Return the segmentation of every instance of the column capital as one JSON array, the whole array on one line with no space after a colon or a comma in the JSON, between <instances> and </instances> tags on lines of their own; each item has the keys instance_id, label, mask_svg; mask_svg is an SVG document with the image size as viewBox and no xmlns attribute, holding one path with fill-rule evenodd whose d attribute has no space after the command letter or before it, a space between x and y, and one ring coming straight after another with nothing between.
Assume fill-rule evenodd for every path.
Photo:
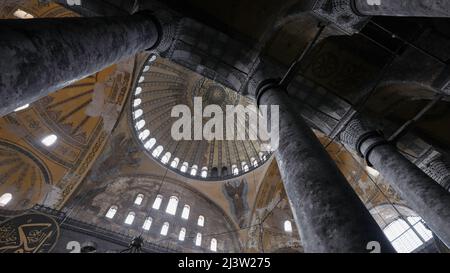
<instances>
[{"instance_id":1,"label":"column capital","mask_svg":"<svg viewBox=\"0 0 450 273\"><path fill-rule=\"evenodd\" d=\"M441 154L437 154L423 161L419 166L424 172L443 187L448 191L450 191L450 160Z\"/></svg>"},{"instance_id":2,"label":"column capital","mask_svg":"<svg viewBox=\"0 0 450 273\"><path fill-rule=\"evenodd\" d=\"M178 14L170 11L166 9L160 9L152 12L153 17L154 17L158 24L160 35L160 39L158 45L151 50L164 57L165 53L167 53L172 45L178 34L179 25L181 21L182 17Z\"/></svg>"},{"instance_id":3,"label":"column capital","mask_svg":"<svg viewBox=\"0 0 450 273\"><path fill-rule=\"evenodd\" d=\"M361 156L365 159L367 164L371 167L371 164L368 159L371 151L377 146L387 144L387 142L380 132L381 131L376 130L372 123L366 118L358 114L356 114L349 122L339 136L341 142L349 146Z\"/></svg>"}]
</instances>

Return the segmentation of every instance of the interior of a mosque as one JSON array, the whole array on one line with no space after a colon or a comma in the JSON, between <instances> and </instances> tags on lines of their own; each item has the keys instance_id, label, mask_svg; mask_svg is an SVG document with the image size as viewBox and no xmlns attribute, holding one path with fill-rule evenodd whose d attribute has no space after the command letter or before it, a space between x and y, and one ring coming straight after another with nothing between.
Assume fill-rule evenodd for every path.
<instances>
[{"instance_id":1,"label":"interior of a mosque","mask_svg":"<svg viewBox=\"0 0 450 273\"><path fill-rule=\"evenodd\" d=\"M306 252L299 234L300 223L296 222L275 154L259 150L259 141L173 140L170 136L173 119L169 113L172 107L181 103L193 108L194 97L202 97L204 105L255 105L256 84L250 75L269 75L274 78L282 77L292 62L310 45L324 17L306 11L309 1L213 1L201 0L177 1L167 0L164 6L190 18L182 25L188 30L195 29L195 24L207 25L200 32L181 35L168 51L138 53L0 117L0 252L23 252L22 238L11 236L11 230L28 228L25 223L35 223L30 229L46 234L45 240L30 244L27 252L129 252L132 239L143 239L139 249L143 252L272 253ZM448 19L430 18L373 17L356 23L328 24L310 54L306 56L286 93L298 104L302 116L397 252L448 252L448 248L401 196L385 177L349 146L338 139L348 121L358 112L367 116L403 156L429 174L435 158L445 158L450 142L450 111L447 85L439 87L449 59L450 36ZM103 1L97 6L70 6L65 1L7 0L0 3L0 19L55 18L134 13L139 9L161 7L159 1ZM271 69L257 70L260 54L274 64ZM449 189L450 176L436 179ZM214 44L218 49L210 56L203 52ZM228 41L229 37L244 42L246 48ZM239 58L239 63L230 67L229 59ZM209 28L225 33L223 44L220 36ZM196 40L210 36L209 45ZM402 39L389 40L394 34Z\"/></svg>"}]
</instances>

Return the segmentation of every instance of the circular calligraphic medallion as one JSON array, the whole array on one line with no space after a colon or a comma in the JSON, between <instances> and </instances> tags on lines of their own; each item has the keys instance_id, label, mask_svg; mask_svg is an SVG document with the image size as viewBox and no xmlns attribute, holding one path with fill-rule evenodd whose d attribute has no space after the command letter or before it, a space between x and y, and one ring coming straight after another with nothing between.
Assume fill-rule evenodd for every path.
<instances>
[{"instance_id":1,"label":"circular calligraphic medallion","mask_svg":"<svg viewBox=\"0 0 450 273\"><path fill-rule=\"evenodd\" d=\"M59 237L59 226L55 220L47 215L36 213L31 213L18 216L8 219L0 224L0 253L46 253L51 251L55 245Z\"/></svg>"}]
</instances>

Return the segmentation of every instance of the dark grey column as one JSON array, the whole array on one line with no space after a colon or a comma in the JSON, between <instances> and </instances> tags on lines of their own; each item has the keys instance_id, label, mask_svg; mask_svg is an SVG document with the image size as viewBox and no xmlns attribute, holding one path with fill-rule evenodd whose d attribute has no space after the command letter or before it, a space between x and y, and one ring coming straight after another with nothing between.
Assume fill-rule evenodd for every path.
<instances>
[{"instance_id":1,"label":"dark grey column","mask_svg":"<svg viewBox=\"0 0 450 273\"><path fill-rule=\"evenodd\" d=\"M450 1L444 0L353 0L352 7L357 15L374 16L400 16L423 17L450 17Z\"/></svg>"},{"instance_id":2,"label":"dark grey column","mask_svg":"<svg viewBox=\"0 0 450 273\"><path fill-rule=\"evenodd\" d=\"M450 193L437 183L411 162L398 152L396 148L388 143L377 133L372 129L370 124L359 116L350 121L346 128L340 135L341 141L352 147L366 159L367 163L375 168L384 178L408 204L414 211L420 215L435 234L448 246L450 246Z\"/></svg>"},{"instance_id":3,"label":"dark grey column","mask_svg":"<svg viewBox=\"0 0 450 273\"><path fill-rule=\"evenodd\" d=\"M307 124L300 116L295 115L296 111L290 103L285 90L274 86L268 85L260 88L258 93L259 103L263 105L279 105L279 146L275 153L278 164L285 188L298 228L305 252L370 252L366 248L369 241L376 241L380 243L382 252L394 252L393 248L369 212L346 180Z\"/></svg>"},{"instance_id":4,"label":"dark grey column","mask_svg":"<svg viewBox=\"0 0 450 273\"><path fill-rule=\"evenodd\" d=\"M97 72L115 63L121 59L156 46L160 37L157 24L150 15L136 14L127 16L115 17L75 18L62 18L19 20L0 20L0 116L11 113L15 108L34 101L66 86L75 81Z\"/></svg>"}]
</instances>

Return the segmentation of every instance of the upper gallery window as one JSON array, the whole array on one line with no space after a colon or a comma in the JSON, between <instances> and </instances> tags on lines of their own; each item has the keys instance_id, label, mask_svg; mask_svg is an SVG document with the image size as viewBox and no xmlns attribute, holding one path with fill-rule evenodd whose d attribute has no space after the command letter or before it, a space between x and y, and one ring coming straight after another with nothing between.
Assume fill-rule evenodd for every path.
<instances>
[{"instance_id":1,"label":"upper gallery window","mask_svg":"<svg viewBox=\"0 0 450 273\"><path fill-rule=\"evenodd\" d=\"M25 105L19 107L14 110L14 112L18 112L23 110L29 107L29 104L25 104Z\"/></svg>"},{"instance_id":2,"label":"upper gallery window","mask_svg":"<svg viewBox=\"0 0 450 273\"><path fill-rule=\"evenodd\" d=\"M151 217L147 217L142 227L143 229L148 231L150 228L152 224L152 219Z\"/></svg>"},{"instance_id":3,"label":"upper gallery window","mask_svg":"<svg viewBox=\"0 0 450 273\"><path fill-rule=\"evenodd\" d=\"M20 9L17 9L13 14L15 17L23 19L31 19L35 17L31 14Z\"/></svg>"},{"instance_id":4,"label":"upper gallery window","mask_svg":"<svg viewBox=\"0 0 450 273\"><path fill-rule=\"evenodd\" d=\"M197 225L203 227L204 225L204 219L205 221L204 216L200 215L198 218Z\"/></svg>"},{"instance_id":5,"label":"upper gallery window","mask_svg":"<svg viewBox=\"0 0 450 273\"><path fill-rule=\"evenodd\" d=\"M165 222L162 227L160 233L161 235L166 236L168 233L169 227L169 223L167 222Z\"/></svg>"},{"instance_id":6,"label":"upper gallery window","mask_svg":"<svg viewBox=\"0 0 450 273\"><path fill-rule=\"evenodd\" d=\"M157 195L157 196L152 206L153 209L157 209L157 211L160 207L162 202L163 196L161 195Z\"/></svg>"},{"instance_id":7,"label":"upper gallery window","mask_svg":"<svg viewBox=\"0 0 450 273\"><path fill-rule=\"evenodd\" d=\"M425 242L431 239L432 235L431 231L426 228L423 221L420 217L407 217L406 221L400 218L394 221L384 228L384 232L386 236L390 241L393 246L398 252L403 253L408 253L413 251L423 244Z\"/></svg>"},{"instance_id":8,"label":"upper gallery window","mask_svg":"<svg viewBox=\"0 0 450 273\"><path fill-rule=\"evenodd\" d=\"M118 209L118 207L114 205L112 206L111 206L106 214L106 217L110 219L112 219L115 215Z\"/></svg>"},{"instance_id":9,"label":"upper gallery window","mask_svg":"<svg viewBox=\"0 0 450 273\"><path fill-rule=\"evenodd\" d=\"M201 233L197 233L195 241L195 245L197 246L201 246L202 239L202 235Z\"/></svg>"},{"instance_id":10,"label":"upper gallery window","mask_svg":"<svg viewBox=\"0 0 450 273\"><path fill-rule=\"evenodd\" d=\"M186 229L185 228L181 228L178 239L181 241L184 241L186 233Z\"/></svg>"},{"instance_id":11,"label":"upper gallery window","mask_svg":"<svg viewBox=\"0 0 450 273\"><path fill-rule=\"evenodd\" d=\"M12 194L10 193L4 193L0 198L0 207L3 207L7 205L12 199Z\"/></svg>"},{"instance_id":12,"label":"upper gallery window","mask_svg":"<svg viewBox=\"0 0 450 273\"><path fill-rule=\"evenodd\" d=\"M45 146L49 146L53 145L56 141L57 140L57 136L53 134L52 134L50 135L49 135L43 138L41 141Z\"/></svg>"},{"instance_id":13,"label":"upper gallery window","mask_svg":"<svg viewBox=\"0 0 450 273\"><path fill-rule=\"evenodd\" d=\"M212 237L210 245L210 250L216 252L217 250L217 241L214 237L213 239Z\"/></svg>"},{"instance_id":14,"label":"upper gallery window","mask_svg":"<svg viewBox=\"0 0 450 273\"><path fill-rule=\"evenodd\" d=\"M141 205L144 198L144 195L142 194L138 194L136 198L135 199L134 204L139 205Z\"/></svg>"},{"instance_id":15,"label":"upper gallery window","mask_svg":"<svg viewBox=\"0 0 450 273\"><path fill-rule=\"evenodd\" d=\"M284 222L284 228L285 232L292 232L292 225L291 221L287 220Z\"/></svg>"},{"instance_id":16,"label":"upper gallery window","mask_svg":"<svg viewBox=\"0 0 450 273\"><path fill-rule=\"evenodd\" d=\"M129 212L124 222L126 224L131 225L133 222L135 218L135 213L133 212Z\"/></svg>"},{"instance_id":17,"label":"upper gallery window","mask_svg":"<svg viewBox=\"0 0 450 273\"><path fill-rule=\"evenodd\" d=\"M178 202L178 198L174 196L171 196L169 200L168 204L166 208L166 213L173 215L177 214L176 213Z\"/></svg>"}]
</instances>

